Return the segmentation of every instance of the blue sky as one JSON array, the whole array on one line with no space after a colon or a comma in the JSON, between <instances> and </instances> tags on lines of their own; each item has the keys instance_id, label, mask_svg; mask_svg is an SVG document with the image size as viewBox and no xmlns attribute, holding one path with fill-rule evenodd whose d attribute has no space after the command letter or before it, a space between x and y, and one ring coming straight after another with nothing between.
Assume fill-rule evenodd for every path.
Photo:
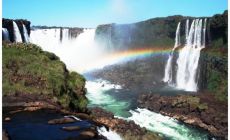
<instances>
[{"instance_id":1,"label":"blue sky","mask_svg":"<svg viewBox=\"0 0 230 140\"><path fill-rule=\"evenodd\" d=\"M2 13L4 18L9 18L16 19L20 18L30 20L33 25L61 26L78 27L95 27L100 24L113 23L131 23L145 20L150 18L159 17L163 17L171 15L175 15L196 16L211 16L215 14L220 13L227 9L227 0L3 0L2 3L3 9Z\"/></svg>"}]
</instances>

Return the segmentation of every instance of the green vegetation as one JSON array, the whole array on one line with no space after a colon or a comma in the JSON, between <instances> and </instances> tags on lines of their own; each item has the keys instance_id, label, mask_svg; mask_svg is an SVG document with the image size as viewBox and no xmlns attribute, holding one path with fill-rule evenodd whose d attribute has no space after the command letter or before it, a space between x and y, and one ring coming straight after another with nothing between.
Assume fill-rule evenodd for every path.
<instances>
[{"instance_id":1,"label":"green vegetation","mask_svg":"<svg viewBox=\"0 0 230 140\"><path fill-rule=\"evenodd\" d=\"M115 24L99 25L96 30L96 34L95 39L101 43L106 43L103 45L109 46L116 49L132 48L155 47L166 47L173 46L174 42L175 35L175 31L177 27L177 25L181 20L185 21L186 19L185 17L179 16L169 16L171 17L161 18L157 18L151 19L141 22L130 24Z\"/></svg>"},{"instance_id":2,"label":"green vegetation","mask_svg":"<svg viewBox=\"0 0 230 140\"><path fill-rule=\"evenodd\" d=\"M52 53L47 52L43 51L37 46L32 44L14 43L3 43L3 49L2 47L3 55L2 63L3 73L3 96L13 96L17 94L23 94L44 96L45 98L50 99L54 102L61 105L62 107L74 109L84 111L88 102L85 96L85 81L84 77L75 72L68 72L64 63L60 61L58 57Z\"/></svg>"},{"instance_id":3,"label":"green vegetation","mask_svg":"<svg viewBox=\"0 0 230 140\"><path fill-rule=\"evenodd\" d=\"M206 52L201 55L206 59L205 61L206 65L206 76L207 84L206 88L211 92L214 93L216 98L222 101L227 101L228 97L228 37L227 39L228 33L228 12L226 9L223 14L219 14L215 15L211 18L210 19L208 26L209 28L208 32L210 33L211 39L205 51Z\"/></svg>"},{"instance_id":4,"label":"green vegetation","mask_svg":"<svg viewBox=\"0 0 230 140\"><path fill-rule=\"evenodd\" d=\"M195 96L179 96L179 97L173 100L172 102L172 106L175 107L181 108L188 107L190 108L190 111L192 111L196 109L200 110L204 110L208 109L208 107L207 103L201 103L200 98Z\"/></svg>"},{"instance_id":5,"label":"green vegetation","mask_svg":"<svg viewBox=\"0 0 230 140\"><path fill-rule=\"evenodd\" d=\"M134 133L129 130L127 130L125 134L126 135L122 135L124 140L162 140L162 138L157 135L157 134L150 131L146 131L148 132L143 135L134 135Z\"/></svg>"},{"instance_id":6,"label":"green vegetation","mask_svg":"<svg viewBox=\"0 0 230 140\"><path fill-rule=\"evenodd\" d=\"M228 68L227 64L228 64L226 59L224 62L225 63L220 64L220 60L219 62L219 66L218 67L214 67L210 64L208 68L208 71L209 75L207 83L208 83L208 90L209 90L215 94L216 98L217 98L222 101L226 101L228 98L228 76L227 72Z\"/></svg>"},{"instance_id":7,"label":"green vegetation","mask_svg":"<svg viewBox=\"0 0 230 140\"><path fill-rule=\"evenodd\" d=\"M210 34L212 38L211 37L212 42L211 40L211 46L214 47L223 48L227 48L228 46L228 42L227 44L228 40L228 12L226 9L223 14L219 14L215 15L211 18L209 24L210 22Z\"/></svg>"}]
</instances>

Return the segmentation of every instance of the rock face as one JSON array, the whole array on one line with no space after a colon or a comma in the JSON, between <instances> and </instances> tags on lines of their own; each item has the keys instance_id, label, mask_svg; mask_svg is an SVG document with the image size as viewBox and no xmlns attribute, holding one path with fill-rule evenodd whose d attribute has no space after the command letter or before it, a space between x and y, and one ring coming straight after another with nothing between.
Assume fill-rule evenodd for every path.
<instances>
[{"instance_id":1,"label":"rock face","mask_svg":"<svg viewBox=\"0 0 230 140\"><path fill-rule=\"evenodd\" d=\"M93 77L100 78L104 79L122 86L123 88L133 90L131 91L137 92L135 91L147 92L153 88L162 85L162 80L164 76L164 70L166 61L165 56L166 55L160 54L158 55L154 55L150 57L147 57L143 59L139 59L122 64L112 65L113 66L104 67L103 69L95 71L90 73Z\"/></svg>"},{"instance_id":2,"label":"rock face","mask_svg":"<svg viewBox=\"0 0 230 140\"><path fill-rule=\"evenodd\" d=\"M74 27L76 28L69 28L69 34L71 38L75 38L80 34L82 33L84 29L82 28L78 28Z\"/></svg>"},{"instance_id":3,"label":"rock face","mask_svg":"<svg viewBox=\"0 0 230 140\"><path fill-rule=\"evenodd\" d=\"M145 94L141 95L138 101L140 107L146 108L152 111L161 113L161 114L169 116L182 121L188 124L189 124L203 128L207 130L212 134L215 136L227 139L228 127L227 104L226 102L222 102L214 98L216 97L210 93L200 93L197 95L191 95L169 96L163 96L151 94Z\"/></svg>"},{"instance_id":4,"label":"rock face","mask_svg":"<svg viewBox=\"0 0 230 140\"><path fill-rule=\"evenodd\" d=\"M216 46L219 47L227 47L228 39L228 12L227 10L222 14L218 14L213 16L210 20L210 36L211 46L214 47L217 40L221 41L222 44L222 46ZM221 45L221 44L217 44L220 45Z\"/></svg>"},{"instance_id":5,"label":"rock face","mask_svg":"<svg viewBox=\"0 0 230 140\"><path fill-rule=\"evenodd\" d=\"M204 50L201 54L200 58L199 69L200 73L198 83L200 89L207 89L215 93L216 96L221 100L222 100L226 101L228 98L228 77L228 57L227 52L228 52L227 48L224 47L220 49L209 50L208 48Z\"/></svg>"},{"instance_id":6,"label":"rock face","mask_svg":"<svg viewBox=\"0 0 230 140\"><path fill-rule=\"evenodd\" d=\"M23 35L23 24L24 24L27 30L29 36L30 34L30 26L31 22L24 19L15 19L17 20L7 19L3 18L2 21L2 27L7 29L9 33L10 41L13 42L15 41L14 36L13 29L14 31L13 26L13 22L14 20L17 25L21 34L21 36L24 43L25 41L25 39Z\"/></svg>"}]
</instances>

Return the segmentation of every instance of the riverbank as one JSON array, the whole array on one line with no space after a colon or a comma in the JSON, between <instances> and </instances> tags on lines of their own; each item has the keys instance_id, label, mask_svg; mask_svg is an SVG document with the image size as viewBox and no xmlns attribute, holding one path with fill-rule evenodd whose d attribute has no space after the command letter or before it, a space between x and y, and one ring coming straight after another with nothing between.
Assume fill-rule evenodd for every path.
<instances>
[{"instance_id":1,"label":"riverbank","mask_svg":"<svg viewBox=\"0 0 230 140\"><path fill-rule=\"evenodd\" d=\"M167 96L163 96L156 94L141 94L138 100L139 107L144 108L146 108L152 111L160 113L164 115L169 116L185 123L188 124L198 127L202 128L210 132L213 136L222 138L227 139L228 133L228 116L226 112L228 111L228 107L227 102L221 101L215 98L213 94L205 92L204 92L193 95L189 95Z\"/></svg>"},{"instance_id":2,"label":"riverbank","mask_svg":"<svg viewBox=\"0 0 230 140\"><path fill-rule=\"evenodd\" d=\"M90 110L92 114L94 122L95 121L101 123L107 126L119 134L125 139L123 140L160 140L162 139L160 135L159 137L159 134L149 131L145 128L138 125L133 121L127 121L123 119L117 118L115 118L113 114L100 108L96 107L97 108L91 108Z\"/></svg>"},{"instance_id":3,"label":"riverbank","mask_svg":"<svg viewBox=\"0 0 230 140\"><path fill-rule=\"evenodd\" d=\"M85 95L86 94L85 83L85 78L76 72L70 72L67 70L65 65L55 54L43 51L41 48L33 44L17 43L11 43L3 42L3 126L5 134L10 138L12 137L16 139L20 137L24 139L30 138L43 139L47 132L51 132L48 135L50 139L55 139L59 134L59 133L64 135L60 136L64 139L68 137L82 139L96 139L103 138L101 133L106 133L116 135L118 135L109 130L113 130L121 134L123 139L128 140L134 139L141 140L144 136L146 140L157 139L161 139L161 137L154 133L140 127L133 122L129 122L121 119L117 119L112 116L108 117L107 113L99 113L100 115L94 111L87 108L88 101ZM85 130L78 129L78 126L72 126L60 131L60 126L55 124L54 128L48 123L49 119L60 119L67 115L74 115L91 126ZM76 130L76 133L72 132L70 133L63 133L67 130ZM81 131L87 131L86 135L88 136L81 136ZM108 122L112 119L113 125L108 124ZM107 131L101 127L107 127ZM99 109L99 112L105 112ZM114 127L115 124L120 127ZM31 132L34 128L36 131ZM12 126L16 126L17 130ZM111 139L109 135L107 139ZM52 115L49 117L50 112ZM26 134L32 134L29 136Z\"/></svg>"},{"instance_id":4,"label":"riverbank","mask_svg":"<svg viewBox=\"0 0 230 140\"><path fill-rule=\"evenodd\" d=\"M128 121L123 119L115 118L113 114L100 108L92 108L89 110L90 114L69 111L67 110L58 110L58 108L54 109L46 108L37 105L37 107L32 109L28 109L28 107L3 107L3 124L4 134L9 138L13 138L22 137L26 138L26 134L29 130L27 129L27 125L30 124L30 129L34 129L38 131L42 131L41 127L35 125L44 125L49 128L50 133L49 136L51 138L57 137L54 135L58 128L63 130L58 133L62 133L64 136L61 137L67 137L83 139L113 139L112 136L106 138L102 132L105 131L116 134L116 133L120 135L122 139L127 140L142 140L143 138L147 140L161 140L162 138L157 133L151 132L143 128L136 124L132 121ZM81 124L77 124L74 122L80 122L78 121L72 119L70 120L64 119L64 116L74 116L82 121ZM43 138L42 136L36 137L37 135L36 135L30 137ZM21 127L20 131L12 126L15 126L16 128ZM107 129L102 131L102 127ZM55 125L55 128L50 126L51 125ZM73 125L64 125L70 123ZM71 133L63 133L66 131Z\"/></svg>"}]
</instances>

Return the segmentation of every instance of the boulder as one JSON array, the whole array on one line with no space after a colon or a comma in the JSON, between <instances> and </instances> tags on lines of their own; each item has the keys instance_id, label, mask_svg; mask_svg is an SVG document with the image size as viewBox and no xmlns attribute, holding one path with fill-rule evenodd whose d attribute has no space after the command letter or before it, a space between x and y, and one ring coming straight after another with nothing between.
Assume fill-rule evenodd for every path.
<instances>
[{"instance_id":1,"label":"boulder","mask_svg":"<svg viewBox=\"0 0 230 140\"><path fill-rule=\"evenodd\" d=\"M49 119L48 124L60 124L71 123L76 122L76 120L72 118L59 118L61 119L56 119L50 120Z\"/></svg>"},{"instance_id":2,"label":"boulder","mask_svg":"<svg viewBox=\"0 0 230 140\"><path fill-rule=\"evenodd\" d=\"M66 127L62 127L63 130L68 131L77 131L81 129L79 126L68 126Z\"/></svg>"},{"instance_id":3,"label":"boulder","mask_svg":"<svg viewBox=\"0 0 230 140\"><path fill-rule=\"evenodd\" d=\"M80 134L80 137L85 138L89 138L87 139L94 138L97 136L97 132L92 130L84 130L86 131L82 131Z\"/></svg>"}]
</instances>

